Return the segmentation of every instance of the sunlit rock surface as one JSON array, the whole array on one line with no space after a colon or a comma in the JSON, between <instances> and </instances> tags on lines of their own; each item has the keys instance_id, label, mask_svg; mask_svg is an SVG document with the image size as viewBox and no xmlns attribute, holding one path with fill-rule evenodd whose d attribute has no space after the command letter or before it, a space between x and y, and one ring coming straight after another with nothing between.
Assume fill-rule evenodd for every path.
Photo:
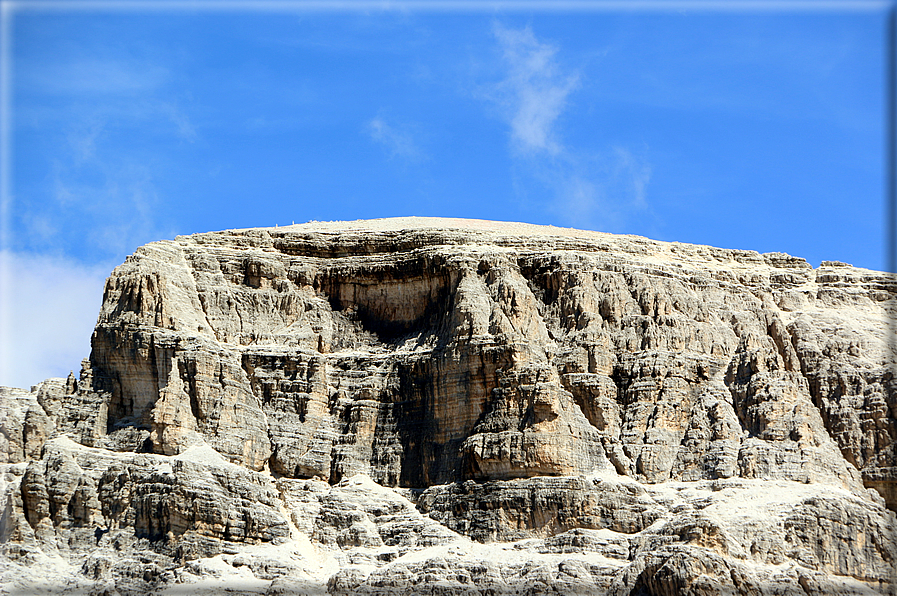
<instances>
[{"instance_id":1,"label":"sunlit rock surface","mask_svg":"<svg viewBox=\"0 0 897 596\"><path fill-rule=\"evenodd\" d=\"M469 220L405 218L216 232L152 243L137 250L108 279L90 354L77 378L47 380L30 391L1 388L2 494L0 584L8 593L161 594L387 594L896 594L897 392L893 338L897 286L892 276L831 261L816 269L798 258L548 227Z\"/></svg>"}]
</instances>

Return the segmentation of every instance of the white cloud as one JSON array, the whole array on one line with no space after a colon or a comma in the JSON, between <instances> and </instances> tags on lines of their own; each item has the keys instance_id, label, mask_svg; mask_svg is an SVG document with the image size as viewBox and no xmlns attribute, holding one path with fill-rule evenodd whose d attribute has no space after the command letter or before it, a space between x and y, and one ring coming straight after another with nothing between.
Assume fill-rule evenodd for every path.
<instances>
[{"instance_id":1,"label":"white cloud","mask_svg":"<svg viewBox=\"0 0 897 596\"><path fill-rule=\"evenodd\" d=\"M107 266L87 266L67 258L0 251L0 385L27 388L49 377L66 376L71 370L78 374L81 360L90 355L90 337L100 309L105 278L112 269Z\"/></svg>"},{"instance_id":2,"label":"white cloud","mask_svg":"<svg viewBox=\"0 0 897 596\"><path fill-rule=\"evenodd\" d=\"M511 127L511 138L516 149L526 152L546 152L555 156L563 150L555 130L555 123L566 105L567 97L577 86L579 78L577 74L563 74L555 60L556 47L538 41L529 27L519 30L508 29L496 24L494 34L499 43L508 76L495 87L496 99L504 108Z\"/></svg>"},{"instance_id":3,"label":"white cloud","mask_svg":"<svg viewBox=\"0 0 897 596\"><path fill-rule=\"evenodd\" d=\"M484 96L498 105L504 118L510 125L510 139L517 177L533 180L549 191L550 200L544 207L566 225L618 230L631 212L647 210L647 187L651 177L651 168L647 160L623 147L614 147L608 150L585 149L569 145L564 141L559 121L568 105L568 97L579 87L580 75L563 67L557 58L560 48L537 39L531 28L511 29L495 24L494 33L501 55L503 78L488 88ZM519 194L527 194L520 191L525 185L515 183Z\"/></svg>"},{"instance_id":4,"label":"white cloud","mask_svg":"<svg viewBox=\"0 0 897 596\"><path fill-rule=\"evenodd\" d=\"M367 124L367 130L373 140L385 146L389 152L391 157L401 157L407 159L414 160L419 159L422 155L411 134L405 129L400 130L388 124L380 117L376 117Z\"/></svg>"}]
</instances>

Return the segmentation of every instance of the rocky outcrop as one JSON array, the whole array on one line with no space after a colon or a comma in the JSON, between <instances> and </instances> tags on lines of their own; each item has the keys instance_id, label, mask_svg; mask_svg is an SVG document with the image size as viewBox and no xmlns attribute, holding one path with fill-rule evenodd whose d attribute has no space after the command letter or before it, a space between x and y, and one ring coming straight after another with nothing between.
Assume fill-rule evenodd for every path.
<instances>
[{"instance_id":1,"label":"rocky outcrop","mask_svg":"<svg viewBox=\"0 0 897 596\"><path fill-rule=\"evenodd\" d=\"M894 594L897 418L893 332L897 285L891 276L830 261L815 269L799 258L520 224L411 218L196 234L143 246L108 278L92 345L79 377L46 381L30 391L3 389L0 428L4 449L2 493L3 580L13 593L47 587L122 594L164 590L187 582L196 593L228 586L244 593L339 593L802 594Z\"/></svg>"}]
</instances>

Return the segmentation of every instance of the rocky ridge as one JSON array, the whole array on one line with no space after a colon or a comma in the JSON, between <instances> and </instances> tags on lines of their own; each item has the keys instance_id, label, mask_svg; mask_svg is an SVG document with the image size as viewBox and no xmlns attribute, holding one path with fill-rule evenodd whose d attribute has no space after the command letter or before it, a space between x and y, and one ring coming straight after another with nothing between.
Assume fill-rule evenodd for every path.
<instances>
[{"instance_id":1,"label":"rocky ridge","mask_svg":"<svg viewBox=\"0 0 897 596\"><path fill-rule=\"evenodd\" d=\"M406 218L214 232L147 244L111 273L90 351L78 378L50 379L29 390L0 389L1 466L0 583L8 593L161 594L195 593L320 594L896 594L897 402L893 337L897 284L892 276L831 261L815 269L799 258L523 224L423 218Z\"/></svg>"}]
</instances>

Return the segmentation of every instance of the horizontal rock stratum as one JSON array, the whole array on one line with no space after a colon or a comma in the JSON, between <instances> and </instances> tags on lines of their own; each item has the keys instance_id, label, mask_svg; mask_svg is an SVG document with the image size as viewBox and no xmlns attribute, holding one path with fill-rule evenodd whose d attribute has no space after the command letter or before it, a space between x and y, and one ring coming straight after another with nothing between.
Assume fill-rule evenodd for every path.
<instances>
[{"instance_id":1,"label":"horizontal rock stratum","mask_svg":"<svg viewBox=\"0 0 897 596\"><path fill-rule=\"evenodd\" d=\"M112 272L81 377L45 381L30 391L2 388L2 500L0 582L7 593L148 594L307 594L611 594L615 595L896 594L897 388L893 324L897 310L897 281L891 275L827 261L815 269L800 258L526 224L428 218L402 218L203 233L147 244Z\"/></svg>"}]
</instances>

